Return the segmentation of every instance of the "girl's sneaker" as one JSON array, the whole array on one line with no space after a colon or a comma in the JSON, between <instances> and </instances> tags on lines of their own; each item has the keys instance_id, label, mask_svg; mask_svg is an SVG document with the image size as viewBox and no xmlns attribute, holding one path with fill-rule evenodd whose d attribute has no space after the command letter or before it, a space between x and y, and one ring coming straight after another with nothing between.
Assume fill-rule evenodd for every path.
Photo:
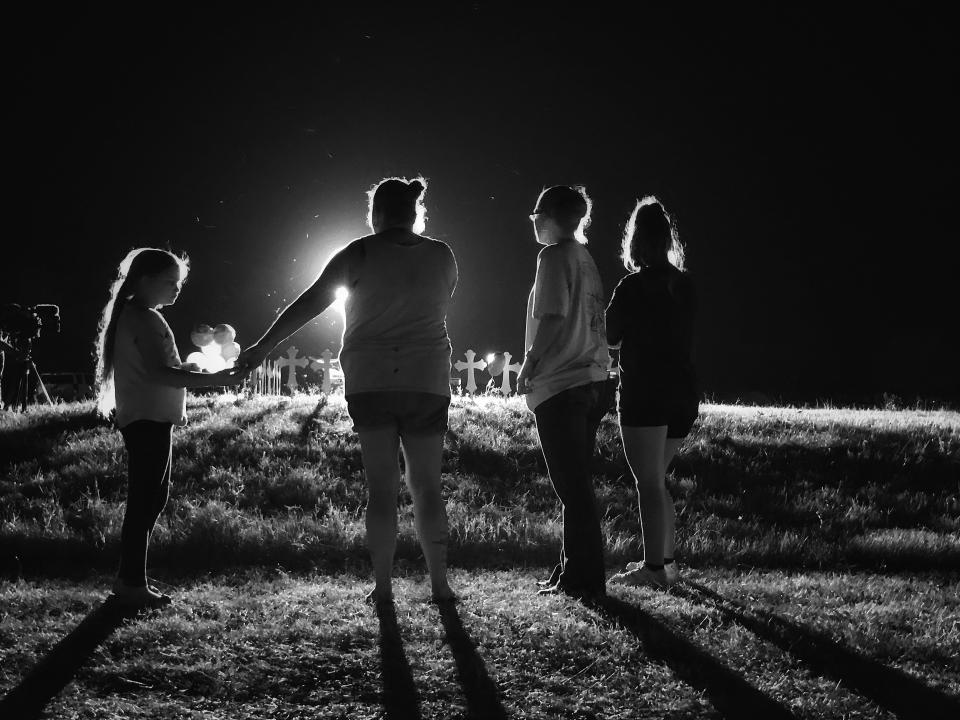
<instances>
[{"instance_id":1,"label":"girl's sneaker","mask_svg":"<svg viewBox=\"0 0 960 720\"><path fill-rule=\"evenodd\" d=\"M679 581L679 572L678 563L675 561L664 566L664 571L666 578L667 586L671 586L675 584ZM643 566L643 561L635 561L627 564L626 569L627 571L636 570Z\"/></svg>"},{"instance_id":2,"label":"girl's sneaker","mask_svg":"<svg viewBox=\"0 0 960 720\"><path fill-rule=\"evenodd\" d=\"M650 587L660 589L666 589L669 585L664 569L654 570L641 563L633 569L628 569L611 577L609 582L624 585L638 587Z\"/></svg>"}]
</instances>

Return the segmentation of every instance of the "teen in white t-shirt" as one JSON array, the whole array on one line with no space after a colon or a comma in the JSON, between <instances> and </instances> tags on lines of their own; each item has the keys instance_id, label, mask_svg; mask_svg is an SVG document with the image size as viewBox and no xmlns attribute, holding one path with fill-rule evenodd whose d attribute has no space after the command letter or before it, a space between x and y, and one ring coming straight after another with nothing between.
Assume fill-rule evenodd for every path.
<instances>
[{"instance_id":1,"label":"teen in white t-shirt","mask_svg":"<svg viewBox=\"0 0 960 720\"><path fill-rule=\"evenodd\" d=\"M548 580L542 581L541 593L565 593L581 597L605 594L603 540L592 482L591 472L596 433L609 401L609 357L603 316L605 304L600 277L593 260L585 248L584 228L589 221L590 202L583 187L553 186L542 193L532 216L537 241L547 247L540 252L535 283L528 301L525 360L518 378L518 391L527 396L527 404L535 413L538 433L550 478L563 507L563 544L559 561Z\"/></svg>"}]
</instances>

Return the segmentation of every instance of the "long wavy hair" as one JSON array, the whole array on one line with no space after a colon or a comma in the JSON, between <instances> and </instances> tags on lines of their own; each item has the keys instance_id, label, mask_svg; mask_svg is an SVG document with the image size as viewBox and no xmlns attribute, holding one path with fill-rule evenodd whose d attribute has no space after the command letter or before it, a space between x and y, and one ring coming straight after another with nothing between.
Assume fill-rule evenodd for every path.
<instances>
[{"instance_id":1,"label":"long wavy hair","mask_svg":"<svg viewBox=\"0 0 960 720\"><path fill-rule=\"evenodd\" d=\"M675 219L668 213L660 200L654 195L647 195L639 200L630 215L624 231L620 256L626 269L632 273L650 265L669 261L680 270L685 270L685 251L680 239Z\"/></svg>"},{"instance_id":2,"label":"long wavy hair","mask_svg":"<svg viewBox=\"0 0 960 720\"><path fill-rule=\"evenodd\" d=\"M168 251L154 248L137 248L129 252L119 265L116 279L111 286L108 300L101 315L98 328L98 336L95 348L96 366L97 405L100 412L107 417L115 407L115 398L113 376L113 357L117 324L123 308L133 296L140 278L155 276L176 266L180 269L181 279L185 279L189 270L189 262L186 256L180 257Z\"/></svg>"},{"instance_id":3,"label":"long wavy hair","mask_svg":"<svg viewBox=\"0 0 960 720\"><path fill-rule=\"evenodd\" d=\"M426 209L422 201L427 189L427 181L421 175L411 180L398 177L385 178L374 185L368 192L368 224L374 232L374 216L379 213L385 228L412 225L412 231L416 234L422 234L426 226Z\"/></svg>"}]
</instances>

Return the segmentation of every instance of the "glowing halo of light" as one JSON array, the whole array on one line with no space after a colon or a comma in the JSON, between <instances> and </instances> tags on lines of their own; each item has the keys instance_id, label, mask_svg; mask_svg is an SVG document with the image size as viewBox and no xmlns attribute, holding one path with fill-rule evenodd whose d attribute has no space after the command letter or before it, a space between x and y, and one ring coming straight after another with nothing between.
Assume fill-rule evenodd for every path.
<instances>
[{"instance_id":1,"label":"glowing halo of light","mask_svg":"<svg viewBox=\"0 0 960 720\"><path fill-rule=\"evenodd\" d=\"M503 373L504 368L506 364L506 358L504 352L495 352L489 354L487 360L487 365L486 372L492 377L496 377Z\"/></svg>"},{"instance_id":2,"label":"glowing halo of light","mask_svg":"<svg viewBox=\"0 0 960 720\"><path fill-rule=\"evenodd\" d=\"M331 306L342 315L345 313L345 302L350 292L344 287L338 287L335 291L335 299Z\"/></svg>"}]
</instances>

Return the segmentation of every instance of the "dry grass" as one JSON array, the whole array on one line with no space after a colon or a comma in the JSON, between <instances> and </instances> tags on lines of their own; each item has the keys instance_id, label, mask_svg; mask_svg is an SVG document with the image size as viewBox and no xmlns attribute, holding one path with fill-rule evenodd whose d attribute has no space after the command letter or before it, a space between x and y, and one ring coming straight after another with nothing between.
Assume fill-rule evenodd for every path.
<instances>
[{"instance_id":1,"label":"dry grass","mask_svg":"<svg viewBox=\"0 0 960 720\"><path fill-rule=\"evenodd\" d=\"M619 589L603 607L533 595L533 582L556 557L560 520L529 415L517 400L455 398L444 458L444 490L450 518L453 582L464 597L455 614L428 604L407 492L401 492L396 625L361 602L369 573L362 532L363 480L359 451L341 400L314 397L241 399L228 395L191 399L189 427L176 432L175 489L150 553L153 575L173 587L178 601L168 610L128 620L85 655L76 652L80 624L102 601L115 562L124 495L123 454L118 435L94 417L88 404L0 416L0 590L0 691L10 691L67 636L80 671L49 705L50 717L126 718L461 717L588 718L773 716L874 718L910 715L926 702L957 702L960 681L960 414L943 412L707 406L668 478L679 512L679 549L688 581L670 593ZM596 475L611 568L641 553L635 501L624 471L613 417L601 427Z\"/></svg>"}]
</instances>

